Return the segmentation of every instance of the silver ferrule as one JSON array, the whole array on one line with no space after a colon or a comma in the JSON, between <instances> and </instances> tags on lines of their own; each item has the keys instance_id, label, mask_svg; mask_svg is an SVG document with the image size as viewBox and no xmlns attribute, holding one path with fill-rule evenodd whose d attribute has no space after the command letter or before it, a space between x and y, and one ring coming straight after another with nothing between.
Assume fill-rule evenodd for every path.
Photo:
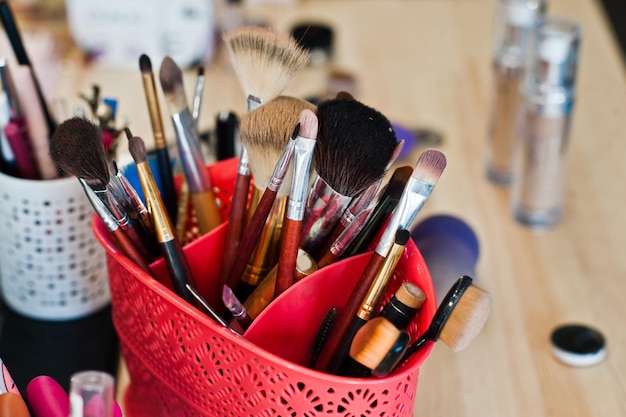
<instances>
[{"instance_id":1,"label":"silver ferrule","mask_svg":"<svg viewBox=\"0 0 626 417\"><path fill-rule=\"evenodd\" d=\"M364 227L373 210L374 206L370 206L359 213L342 232L332 244L329 250L336 256L341 256Z\"/></svg>"},{"instance_id":2,"label":"silver ferrule","mask_svg":"<svg viewBox=\"0 0 626 417\"><path fill-rule=\"evenodd\" d=\"M259 97L249 94L247 98L248 111L251 111L259 107L263 104L263 100Z\"/></svg>"},{"instance_id":3,"label":"silver ferrule","mask_svg":"<svg viewBox=\"0 0 626 417\"><path fill-rule=\"evenodd\" d=\"M316 174L308 197L302 230L301 247L308 252L313 252L325 239L339 220L349 204L352 198L341 194L336 191L325 182L320 176Z\"/></svg>"},{"instance_id":4,"label":"silver ferrule","mask_svg":"<svg viewBox=\"0 0 626 417\"><path fill-rule=\"evenodd\" d=\"M278 192L280 188L285 177L293 157L296 139L291 139L287 144L284 149L278 161L277 162L271 177L267 186L268 189L274 192Z\"/></svg>"},{"instance_id":5,"label":"silver ferrule","mask_svg":"<svg viewBox=\"0 0 626 417\"><path fill-rule=\"evenodd\" d=\"M211 182L204 163L192 116L188 108L185 108L182 112L172 115L172 119L177 139L178 150L181 163L185 177L188 183L190 192L195 193L202 192L211 189Z\"/></svg>"},{"instance_id":6,"label":"silver ferrule","mask_svg":"<svg viewBox=\"0 0 626 417\"><path fill-rule=\"evenodd\" d=\"M294 148L294 161L293 176L286 213L286 217L292 220L301 221L304 216L306 200L306 191L309 181L309 173L316 141L313 139L309 139L298 135Z\"/></svg>"},{"instance_id":7,"label":"silver ferrule","mask_svg":"<svg viewBox=\"0 0 626 417\"><path fill-rule=\"evenodd\" d=\"M100 200L108 210L115 219L118 225L124 230L126 230L132 227L130 218L109 190L105 189L106 190L93 190L94 193Z\"/></svg>"},{"instance_id":8,"label":"silver ferrule","mask_svg":"<svg viewBox=\"0 0 626 417\"><path fill-rule=\"evenodd\" d=\"M82 178L77 178L82 187L95 212L102 221L107 229L112 232L118 229L119 227L115 218L91 188L86 183Z\"/></svg>"},{"instance_id":9,"label":"silver ferrule","mask_svg":"<svg viewBox=\"0 0 626 417\"><path fill-rule=\"evenodd\" d=\"M238 164L237 173L238 175L249 176L251 173L249 162L249 156L246 147L242 145L241 147L239 160Z\"/></svg>"},{"instance_id":10,"label":"silver ferrule","mask_svg":"<svg viewBox=\"0 0 626 417\"><path fill-rule=\"evenodd\" d=\"M412 176L408 181L401 197L381 237L375 250L380 255L386 257L394 242L397 230L402 229L410 230L410 227L418 213L430 195L434 187L433 184L426 183Z\"/></svg>"},{"instance_id":11,"label":"silver ferrule","mask_svg":"<svg viewBox=\"0 0 626 417\"><path fill-rule=\"evenodd\" d=\"M146 206L140 197L137 191L122 172L121 170L116 170L114 178L117 179L123 190L125 195L127 196L133 208L135 208L139 215L144 216L147 212Z\"/></svg>"}]
</instances>

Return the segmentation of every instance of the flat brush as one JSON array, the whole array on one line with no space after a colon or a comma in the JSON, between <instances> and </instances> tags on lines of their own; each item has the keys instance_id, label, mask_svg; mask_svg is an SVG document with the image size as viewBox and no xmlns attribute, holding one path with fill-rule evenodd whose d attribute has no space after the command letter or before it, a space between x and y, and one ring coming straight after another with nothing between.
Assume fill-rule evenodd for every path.
<instances>
[{"instance_id":1,"label":"flat brush","mask_svg":"<svg viewBox=\"0 0 626 417\"><path fill-rule=\"evenodd\" d=\"M493 299L489 293L472 284L472 278L468 276L462 276L450 289L440 304L433 318L429 327L407 350L403 357L403 362L425 346L426 342L440 340L455 352L465 349L475 338L482 329L490 313Z\"/></svg>"},{"instance_id":2,"label":"flat brush","mask_svg":"<svg viewBox=\"0 0 626 417\"><path fill-rule=\"evenodd\" d=\"M317 111L319 122L318 144L316 145L314 159L316 175L313 180L307 203L302 229L301 247L315 257L319 255L320 248L352 199L384 175L396 147L397 139L388 119L378 111L354 99L333 99L324 101L318 105Z\"/></svg>"},{"instance_id":3,"label":"flat brush","mask_svg":"<svg viewBox=\"0 0 626 417\"><path fill-rule=\"evenodd\" d=\"M191 201L196 213L200 233L204 234L221 224L222 220L213 190L210 178L204 164L200 147L192 116L189 110L183 84L182 71L170 57L165 57L162 62L159 76L176 134L179 155L185 178L189 186Z\"/></svg>"},{"instance_id":4,"label":"flat brush","mask_svg":"<svg viewBox=\"0 0 626 417\"><path fill-rule=\"evenodd\" d=\"M155 235L163 256L175 293L183 299L195 306L198 302L189 291L186 285L195 286L194 279L181 245L175 233L171 220L168 216L154 179L148 160L143 140L139 137L130 135L130 131L126 130L129 151L135 162L138 176L155 231Z\"/></svg>"},{"instance_id":5,"label":"flat brush","mask_svg":"<svg viewBox=\"0 0 626 417\"><path fill-rule=\"evenodd\" d=\"M410 166L403 166L395 169L389 181L384 189L365 224L362 229L353 240L343 254L342 258L350 257L365 252L388 218L395 208L402 194L407 182L411 176L414 168Z\"/></svg>"},{"instance_id":6,"label":"flat brush","mask_svg":"<svg viewBox=\"0 0 626 417\"><path fill-rule=\"evenodd\" d=\"M300 128L294 150L294 169L280 249L280 254L278 263L274 297L278 296L292 285L295 281L295 274L302 222L305 210L305 200L306 188L309 182L309 173L315 147L318 130L318 120L315 114L310 110L305 109L301 112L299 122Z\"/></svg>"},{"instance_id":7,"label":"flat brush","mask_svg":"<svg viewBox=\"0 0 626 417\"><path fill-rule=\"evenodd\" d=\"M358 312L359 308L392 246L396 232L400 229L410 229L411 224L431 193L446 165L445 155L436 149L428 149L420 154L411 177L407 182L401 197L366 267L350 295L346 304L341 311L333 331L316 364L316 369L334 371L330 367L336 368L342 358L336 357L343 336L347 331L354 317Z\"/></svg>"},{"instance_id":8,"label":"flat brush","mask_svg":"<svg viewBox=\"0 0 626 417\"><path fill-rule=\"evenodd\" d=\"M139 63L144 91L153 134L155 148L154 151L157 161L157 167L159 174L161 185L161 192L163 200L169 216L174 224L176 224L177 218L177 197L169 152L163 126L162 115L158 97L156 85L150 58L146 55L142 54L139 59Z\"/></svg>"},{"instance_id":9,"label":"flat brush","mask_svg":"<svg viewBox=\"0 0 626 417\"><path fill-rule=\"evenodd\" d=\"M222 292L222 300L224 304L233 317L237 320L239 324L244 331L249 327L252 322L251 316L248 316L246 309L237 297L229 286L225 285L224 284Z\"/></svg>"},{"instance_id":10,"label":"flat brush","mask_svg":"<svg viewBox=\"0 0 626 417\"><path fill-rule=\"evenodd\" d=\"M119 226L128 237L136 249L141 252L144 259L153 259L149 249L153 240L151 236L147 236L142 226L131 218L116 196L111 184L109 168L99 128L91 122L83 118L73 117L62 122L52 136L50 143L50 156L58 169L82 179L94 192L115 218Z\"/></svg>"},{"instance_id":11,"label":"flat brush","mask_svg":"<svg viewBox=\"0 0 626 417\"><path fill-rule=\"evenodd\" d=\"M134 245L120 227L115 218L107 208L83 179L79 178L78 179L86 194L96 214L100 218L107 229L111 234L117 246L121 251L125 255L145 272L152 276L152 272L149 267L149 260L144 258L142 254Z\"/></svg>"},{"instance_id":12,"label":"flat brush","mask_svg":"<svg viewBox=\"0 0 626 417\"><path fill-rule=\"evenodd\" d=\"M15 20L8 1L2 0L0 3L0 20L1 20L12 47L15 56L19 65L23 65L29 67L32 80L36 90L40 105L45 117L49 132L52 133L56 130L57 124L50 112L39 83L23 43L20 32Z\"/></svg>"}]
</instances>

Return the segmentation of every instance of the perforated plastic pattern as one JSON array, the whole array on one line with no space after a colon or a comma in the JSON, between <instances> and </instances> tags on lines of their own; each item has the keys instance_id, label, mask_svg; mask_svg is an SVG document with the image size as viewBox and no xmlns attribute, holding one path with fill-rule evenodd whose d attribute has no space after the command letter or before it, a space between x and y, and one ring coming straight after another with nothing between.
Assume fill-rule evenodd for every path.
<instances>
[{"instance_id":1,"label":"perforated plastic pattern","mask_svg":"<svg viewBox=\"0 0 626 417\"><path fill-rule=\"evenodd\" d=\"M98 310L110 302L105 252L94 236L91 227L92 208L76 178L66 178L57 180L35 181L20 179L0 174L0 272L3 297L8 306L20 314L37 319L56 320L76 318Z\"/></svg>"}]
</instances>

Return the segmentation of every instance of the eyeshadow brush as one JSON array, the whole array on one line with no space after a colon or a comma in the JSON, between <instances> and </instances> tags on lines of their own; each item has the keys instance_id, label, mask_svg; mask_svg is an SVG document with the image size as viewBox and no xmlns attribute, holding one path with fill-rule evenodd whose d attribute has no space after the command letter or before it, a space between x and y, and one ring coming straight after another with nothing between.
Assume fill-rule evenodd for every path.
<instances>
[{"instance_id":1,"label":"eyeshadow brush","mask_svg":"<svg viewBox=\"0 0 626 417\"><path fill-rule=\"evenodd\" d=\"M188 106L183 84L182 71L170 57L164 57L161 66L159 76L176 134L179 155L185 178L189 187L191 201L196 213L200 234L204 234L221 224L222 219L213 190L211 180L204 163L192 116Z\"/></svg>"},{"instance_id":2,"label":"eyeshadow brush","mask_svg":"<svg viewBox=\"0 0 626 417\"><path fill-rule=\"evenodd\" d=\"M154 151L157 161L157 169L159 174L161 186L160 189L163 200L169 216L174 224L176 224L177 218L177 198L172 168L172 164L164 131L162 116L151 60L146 54L142 54L139 59L139 64L142 80L155 146Z\"/></svg>"},{"instance_id":3,"label":"eyeshadow brush","mask_svg":"<svg viewBox=\"0 0 626 417\"><path fill-rule=\"evenodd\" d=\"M427 149L420 154L412 175L407 182L401 197L366 267L350 295L346 304L341 310L335 326L316 363L316 369L334 373L342 359L337 356L339 347L343 338L359 308L393 244L395 235L398 229L410 229L411 224L430 195L446 165L445 155L440 151L433 149Z\"/></svg>"}]
</instances>

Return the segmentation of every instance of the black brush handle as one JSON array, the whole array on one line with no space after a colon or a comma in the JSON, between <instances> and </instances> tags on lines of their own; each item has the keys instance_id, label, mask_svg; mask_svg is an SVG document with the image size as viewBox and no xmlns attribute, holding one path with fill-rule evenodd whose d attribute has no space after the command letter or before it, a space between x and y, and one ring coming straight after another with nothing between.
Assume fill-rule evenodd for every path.
<instances>
[{"instance_id":1,"label":"black brush handle","mask_svg":"<svg viewBox=\"0 0 626 417\"><path fill-rule=\"evenodd\" d=\"M343 334L342 338L328 367L326 372L337 375L352 376L358 376L351 372L348 374L345 368L346 364L346 359L350 357L349 354L352 342L358 330L365 325L368 321L356 316L355 316L349 327Z\"/></svg>"},{"instance_id":2,"label":"black brush handle","mask_svg":"<svg viewBox=\"0 0 626 417\"><path fill-rule=\"evenodd\" d=\"M158 148L154 150L157 160L157 166L161 182L162 199L163 199L166 210L173 224L177 224L178 206L173 174L171 167L171 160L167 148Z\"/></svg>"},{"instance_id":3,"label":"black brush handle","mask_svg":"<svg viewBox=\"0 0 626 417\"><path fill-rule=\"evenodd\" d=\"M186 287L187 282L195 289L195 285L190 268L180 244L178 244L174 239L168 241L160 243L161 250L163 255L174 291L179 296L192 305L196 306L196 300Z\"/></svg>"},{"instance_id":4,"label":"black brush handle","mask_svg":"<svg viewBox=\"0 0 626 417\"><path fill-rule=\"evenodd\" d=\"M236 154L236 134L239 122L235 113L229 111L226 113L218 113L215 124L216 140L216 159L219 161L234 157Z\"/></svg>"},{"instance_id":5,"label":"black brush handle","mask_svg":"<svg viewBox=\"0 0 626 417\"><path fill-rule=\"evenodd\" d=\"M313 343L311 347L311 358L308 367L313 368L321 350L324 344L328 338L330 330L332 329L337 318L338 310L336 307L331 307L327 312L324 317L319 327L314 339Z\"/></svg>"},{"instance_id":6,"label":"black brush handle","mask_svg":"<svg viewBox=\"0 0 626 417\"><path fill-rule=\"evenodd\" d=\"M363 228L349 246L341 257L343 259L366 252L372 241L383 225L397 204L398 200L385 195L374 208L370 217Z\"/></svg>"}]
</instances>

